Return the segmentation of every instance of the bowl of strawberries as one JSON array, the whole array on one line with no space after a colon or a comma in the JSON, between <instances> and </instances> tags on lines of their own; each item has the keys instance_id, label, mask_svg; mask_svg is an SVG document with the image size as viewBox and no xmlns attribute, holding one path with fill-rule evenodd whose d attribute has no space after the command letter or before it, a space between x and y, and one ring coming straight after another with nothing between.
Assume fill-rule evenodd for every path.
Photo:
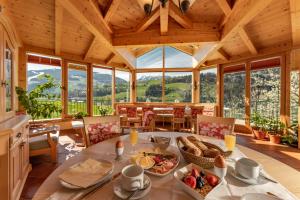
<instances>
[{"instance_id":1,"label":"bowl of strawberries","mask_svg":"<svg viewBox=\"0 0 300 200\"><path fill-rule=\"evenodd\" d=\"M211 172L202 168L199 166L192 163L174 172L174 176L177 181L182 189L196 199L201 200L205 199L205 198L208 194L219 186L221 182L221 180L218 176Z\"/></svg>"}]
</instances>

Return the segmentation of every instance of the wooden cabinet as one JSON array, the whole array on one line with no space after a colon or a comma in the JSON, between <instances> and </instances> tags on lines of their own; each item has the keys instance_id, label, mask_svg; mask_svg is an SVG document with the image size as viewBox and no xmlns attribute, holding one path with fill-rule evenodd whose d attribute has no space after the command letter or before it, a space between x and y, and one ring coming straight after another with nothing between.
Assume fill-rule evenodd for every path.
<instances>
[{"instance_id":1,"label":"wooden cabinet","mask_svg":"<svg viewBox=\"0 0 300 200\"><path fill-rule=\"evenodd\" d=\"M31 170L31 166L29 162L29 121L28 123L29 117L24 115L25 116L17 116L10 119L4 122L0 123L0 136L7 136L0 140L0 146L4 146L8 147L3 149L0 152L0 174L1 178L0 180L1 200L18 200L20 196L27 177L30 170Z\"/></svg>"}]
</instances>

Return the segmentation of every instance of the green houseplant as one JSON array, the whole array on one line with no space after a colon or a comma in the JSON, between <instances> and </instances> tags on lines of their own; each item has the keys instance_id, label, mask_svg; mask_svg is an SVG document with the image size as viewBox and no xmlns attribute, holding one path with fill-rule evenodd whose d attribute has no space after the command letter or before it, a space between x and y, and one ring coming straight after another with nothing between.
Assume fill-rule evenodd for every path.
<instances>
[{"instance_id":1,"label":"green houseplant","mask_svg":"<svg viewBox=\"0 0 300 200\"><path fill-rule=\"evenodd\" d=\"M50 118L53 113L57 112L61 112L61 106L56 104L50 103L48 102L50 101L42 101L39 99L44 99L49 100L54 98L58 95L52 94L51 94L50 90L61 87L60 86L60 85L56 83L53 77L49 75L42 75L38 76L39 79L45 81L42 84L38 85L32 90L30 92L20 87L16 87L15 89L18 96L19 103L20 103L27 113L31 116L33 124L34 124L35 120L42 117L45 118Z\"/></svg>"},{"instance_id":2,"label":"green houseplant","mask_svg":"<svg viewBox=\"0 0 300 200\"><path fill-rule=\"evenodd\" d=\"M284 144L288 145L292 147L298 148L298 134L299 126L297 122L295 124L294 122L291 126L287 127L286 135L285 133L281 138L281 142Z\"/></svg>"},{"instance_id":3,"label":"green houseplant","mask_svg":"<svg viewBox=\"0 0 300 200\"><path fill-rule=\"evenodd\" d=\"M281 138L286 128L285 124L278 119L268 119L267 124L267 129L269 138L271 143L280 144L281 142Z\"/></svg>"},{"instance_id":4,"label":"green houseplant","mask_svg":"<svg viewBox=\"0 0 300 200\"><path fill-rule=\"evenodd\" d=\"M105 116L110 115L114 112L113 108L110 106L106 106L102 105L98 107L98 110L101 116Z\"/></svg>"},{"instance_id":5,"label":"green houseplant","mask_svg":"<svg viewBox=\"0 0 300 200\"><path fill-rule=\"evenodd\" d=\"M251 125L254 137L257 139L262 140L266 138L267 121L266 118L262 117L260 114L255 112L255 113L252 114L251 119Z\"/></svg>"},{"instance_id":6,"label":"green houseplant","mask_svg":"<svg viewBox=\"0 0 300 200\"><path fill-rule=\"evenodd\" d=\"M89 115L85 112L81 112L81 111L73 115L73 118L76 119L84 119L82 118L88 116Z\"/></svg>"}]
</instances>

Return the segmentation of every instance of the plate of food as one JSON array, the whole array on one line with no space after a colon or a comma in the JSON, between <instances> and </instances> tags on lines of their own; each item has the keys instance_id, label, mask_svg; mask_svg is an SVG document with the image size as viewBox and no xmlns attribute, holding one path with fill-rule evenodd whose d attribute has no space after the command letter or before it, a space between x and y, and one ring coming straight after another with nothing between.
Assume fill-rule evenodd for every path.
<instances>
[{"instance_id":1,"label":"plate of food","mask_svg":"<svg viewBox=\"0 0 300 200\"><path fill-rule=\"evenodd\" d=\"M204 200L208 194L214 190L220 185L221 181L221 179L216 175L209 171L204 169L199 166L192 163L180 169L175 171L174 176L176 180L184 191L198 200Z\"/></svg>"},{"instance_id":2,"label":"plate of food","mask_svg":"<svg viewBox=\"0 0 300 200\"><path fill-rule=\"evenodd\" d=\"M143 167L146 173L157 176L165 176L172 172L178 166L180 159L180 158L176 153L169 151L158 152L150 151L141 151L135 158L135 163L140 166Z\"/></svg>"}]
</instances>

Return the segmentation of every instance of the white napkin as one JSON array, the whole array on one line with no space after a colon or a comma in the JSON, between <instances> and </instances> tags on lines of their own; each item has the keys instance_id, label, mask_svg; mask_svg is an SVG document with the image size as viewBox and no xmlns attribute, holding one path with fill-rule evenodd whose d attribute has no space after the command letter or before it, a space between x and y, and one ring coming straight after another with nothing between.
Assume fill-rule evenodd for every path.
<instances>
[{"instance_id":1,"label":"white napkin","mask_svg":"<svg viewBox=\"0 0 300 200\"><path fill-rule=\"evenodd\" d=\"M86 188L90 186L95 184L95 183L106 175L108 174L108 172L112 170L112 164L107 162L100 162L96 160L90 158L79 164L74 165L60 175L59 176L60 179L66 182L79 187Z\"/></svg>"}]
</instances>

